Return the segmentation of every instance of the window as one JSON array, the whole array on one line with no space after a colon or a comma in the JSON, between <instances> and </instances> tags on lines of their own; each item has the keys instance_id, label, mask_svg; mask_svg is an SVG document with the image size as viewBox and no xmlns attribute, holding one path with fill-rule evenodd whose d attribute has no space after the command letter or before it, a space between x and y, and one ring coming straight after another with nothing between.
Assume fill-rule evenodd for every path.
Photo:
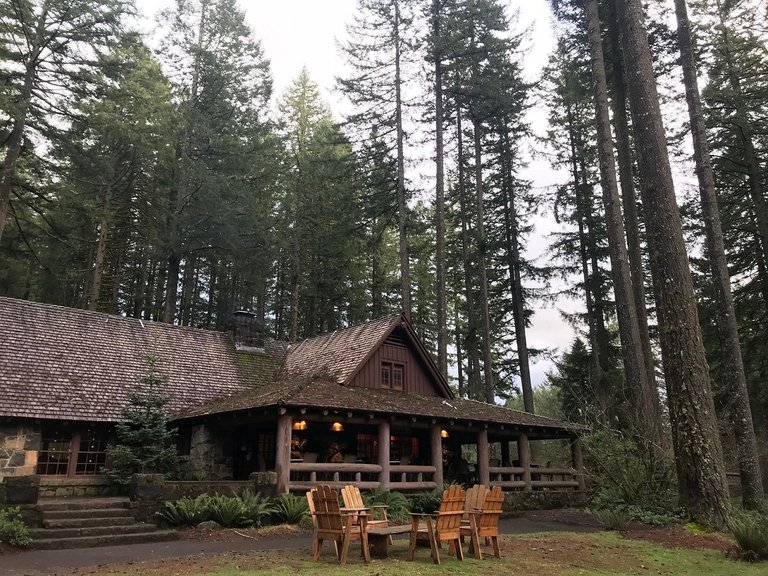
<instances>
[{"instance_id":1,"label":"window","mask_svg":"<svg viewBox=\"0 0 768 576\"><path fill-rule=\"evenodd\" d=\"M391 362L381 362L381 375L380 386L383 388L390 388L396 390L404 390L405 370L405 366L402 364Z\"/></svg>"},{"instance_id":2,"label":"window","mask_svg":"<svg viewBox=\"0 0 768 576\"><path fill-rule=\"evenodd\" d=\"M88 430L80 436L75 475L94 475L99 473L104 466L106 461L106 456L107 440L105 436L93 430Z\"/></svg>"},{"instance_id":3,"label":"window","mask_svg":"<svg viewBox=\"0 0 768 576\"><path fill-rule=\"evenodd\" d=\"M392 373L392 388L396 390L403 390L404 376L404 366L395 364L394 363Z\"/></svg>"},{"instance_id":4,"label":"window","mask_svg":"<svg viewBox=\"0 0 768 576\"><path fill-rule=\"evenodd\" d=\"M72 437L69 433L58 430L45 430L42 437L41 449L38 453L38 460L36 473L40 475L66 475L72 447Z\"/></svg>"},{"instance_id":5,"label":"window","mask_svg":"<svg viewBox=\"0 0 768 576\"><path fill-rule=\"evenodd\" d=\"M392 364L390 363L383 362L381 366L381 388L389 388L391 385L391 380Z\"/></svg>"}]
</instances>

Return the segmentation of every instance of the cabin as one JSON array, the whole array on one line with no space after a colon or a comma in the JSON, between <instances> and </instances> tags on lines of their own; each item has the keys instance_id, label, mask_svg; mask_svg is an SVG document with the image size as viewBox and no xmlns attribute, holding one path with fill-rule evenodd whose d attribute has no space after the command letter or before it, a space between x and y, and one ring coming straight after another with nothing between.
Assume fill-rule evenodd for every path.
<instances>
[{"instance_id":1,"label":"cabin","mask_svg":"<svg viewBox=\"0 0 768 576\"><path fill-rule=\"evenodd\" d=\"M272 341L252 313L235 312L230 332L204 330L0 297L0 477L34 475L50 480L98 478L130 391L139 388L148 355L158 359L163 393L167 393L187 478L199 481L245 480L268 472L278 493L306 490L321 483L336 486L353 483L364 489L382 486L401 491L433 489L448 481L497 485L508 491L583 490L580 426L498 406L456 397L406 317L393 315L295 343ZM557 439L570 445L571 466L557 467L531 461L531 442Z\"/></svg>"}]
</instances>

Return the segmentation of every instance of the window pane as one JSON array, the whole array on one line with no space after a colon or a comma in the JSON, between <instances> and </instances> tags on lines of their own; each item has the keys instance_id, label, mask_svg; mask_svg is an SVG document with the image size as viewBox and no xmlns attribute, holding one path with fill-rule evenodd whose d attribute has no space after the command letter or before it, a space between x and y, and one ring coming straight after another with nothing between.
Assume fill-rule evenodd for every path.
<instances>
[{"instance_id":1,"label":"window pane","mask_svg":"<svg viewBox=\"0 0 768 576\"><path fill-rule=\"evenodd\" d=\"M404 367L401 365L394 365L392 375L392 388L398 390L403 390L404 386Z\"/></svg>"},{"instance_id":2,"label":"window pane","mask_svg":"<svg viewBox=\"0 0 768 576\"><path fill-rule=\"evenodd\" d=\"M387 388L391 387L391 379L392 365L389 363L382 363L381 368L381 387Z\"/></svg>"}]
</instances>

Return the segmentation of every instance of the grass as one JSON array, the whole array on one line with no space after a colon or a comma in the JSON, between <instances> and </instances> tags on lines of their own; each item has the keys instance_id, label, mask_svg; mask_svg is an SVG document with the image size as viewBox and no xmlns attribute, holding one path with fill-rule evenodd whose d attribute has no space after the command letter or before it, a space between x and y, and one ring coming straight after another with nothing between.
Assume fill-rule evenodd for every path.
<instances>
[{"instance_id":1,"label":"grass","mask_svg":"<svg viewBox=\"0 0 768 576\"><path fill-rule=\"evenodd\" d=\"M325 544L320 564L309 561L309 550L274 551L199 557L161 561L130 566L108 566L86 571L90 575L133 576L167 576L181 574L188 576L293 576L300 574L331 576L484 576L490 574L517 576L630 576L639 575L677 576L765 576L768 572L768 564L750 564L729 559L721 552L709 550L671 549L646 542L624 539L617 533L602 532L590 534L555 533L504 537L502 541L502 558L485 557L481 561L465 556L465 562L459 562L443 549L441 566L431 563L428 549L418 549L415 562L406 562L407 541L396 540L389 560L375 560L366 566L359 557L359 543L352 543L349 565L342 567L337 565L330 544Z\"/></svg>"}]
</instances>

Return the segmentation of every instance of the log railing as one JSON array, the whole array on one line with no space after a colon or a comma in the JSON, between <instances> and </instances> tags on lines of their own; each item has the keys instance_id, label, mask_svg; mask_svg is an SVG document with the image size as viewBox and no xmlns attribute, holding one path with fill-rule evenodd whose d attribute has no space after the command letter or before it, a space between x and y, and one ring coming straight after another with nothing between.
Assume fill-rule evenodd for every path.
<instances>
[{"instance_id":1,"label":"log railing","mask_svg":"<svg viewBox=\"0 0 768 576\"><path fill-rule=\"evenodd\" d=\"M506 490L525 490L572 489L579 489L579 483L576 470L569 468L555 468L533 466L529 467L489 467L491 487L497 485Z\"/></svg>"},{"instance_id":2,"label":"log railing","mask_svg":"<svg viewBox=\"0 0 768 576\"><path fill-rule=\"evenodd\" d=\"M416 465L390 464L390 489L399 491L410 490L430 490L437 487L433 479L436 471L436 467L427 465Z\"/></svg>"},{"instance_id":3,"label":"log railing","mask_svg":"<svg viewBox=\"0 0 768 576\"><path fill-rule=\"evenodd\" d=\"M326 484L338 489L348 484L354 484L363 489L371 489L380 486L382 466L377 464L351 463L297 463L290 463L290 473L289 490L294 491L301 491L308 490L321 484ZM427 490L437 488L433 478L437 468L433 466L403 465L392 464L390 468L390 478L389 489L398 491Z\"/></svg>"},{"instance_id":4,"label":"log railing","mask_svg":"<svg viewBox=\"0 0 768 576\"><path fill-rule=\"evenodd\" d=\"M338 489L348 484L354 484L363 489L371 489L380 486L382 466L377 464L353 463L291 463L289 489L293 491L305 491L324 483ZM576 470L569 468L552 468L532 466L528 468L522 467L489 467L490 483L491 487L499 485L503 490L519 490L526 491L537 490L580 489ZM436 466L391 464L389 489L399 491L428 490L437 488L434 479Z\"/></svg>"}]
</instances>

